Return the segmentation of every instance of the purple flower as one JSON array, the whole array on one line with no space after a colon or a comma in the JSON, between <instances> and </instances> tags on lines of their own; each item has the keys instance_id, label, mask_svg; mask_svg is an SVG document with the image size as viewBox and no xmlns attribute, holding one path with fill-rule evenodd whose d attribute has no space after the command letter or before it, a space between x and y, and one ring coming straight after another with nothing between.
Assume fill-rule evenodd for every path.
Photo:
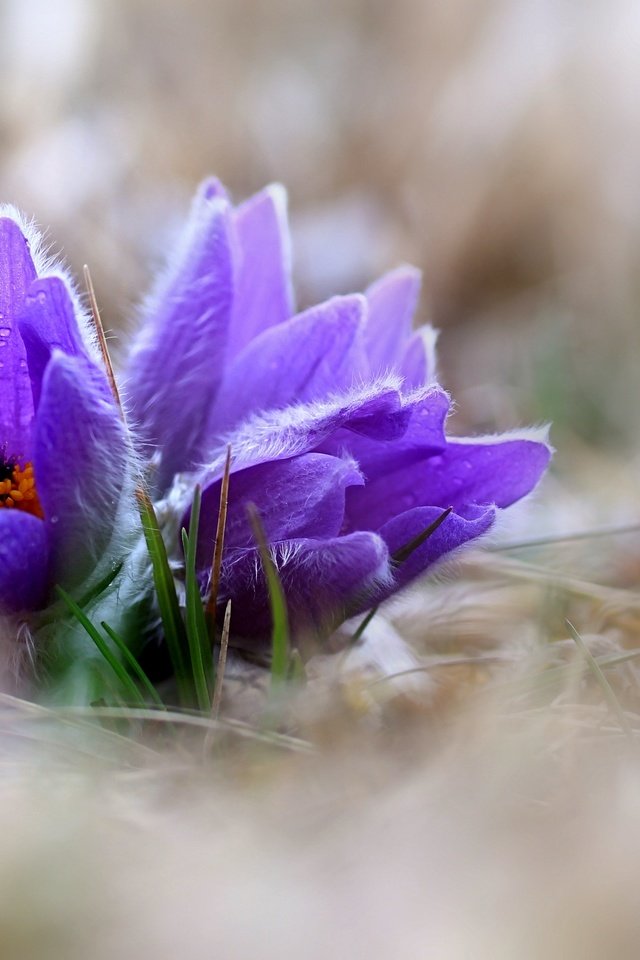
<instances>
[{"instance_id":1,"label":"purple flower","mask_svg":"<svg viewBox=\"0 0 640 960\"><path fill-rule=\"evenodd\" d=\"M105 376L91 360L92 347L85 337L75 295L63 274L51 266L42 255L39 238L12 208L0 207L0 613L36 611L47 603L56 582L70 590L86 586L105 559L126 474L127 457L122 424Z\"/></svg>"},{"instance_id":2,"label":"purple flower","mask_svg":"<svg viewBox=\"0 0 640 960\"><path fill-rule=\"evenodd\" d=\"M250 501L257 507L284 587L294 628L319 627L337 614L354 613L388 597L438 561L490 530L498 512L533 490L549 462L550 450L541 438L527 435L469 439L451 439L444 434L450 399L434 380L434 334L429 328L413 333L411 324L420 286L419 272L406 266L389 273L361 295L339 296L295 315L290 275L290 250L283 189L273 185L235 209L218 181L208 181L196 196L191 216L166 273L144 307L142 333L133 352L130 371L130 402L144 441L155 448L157 496L164 497L179 525L188 522L188 505L196 482L204 488L197 561L203 576L211 565L225 452L230 443L233 457L220 601L232 600L234 633L259 639L269 634L268 600L260 560L245 509ZM454 508L436 532L399 565L392 556L435 521L448 506Z\"/></svg>"}]
</instances>

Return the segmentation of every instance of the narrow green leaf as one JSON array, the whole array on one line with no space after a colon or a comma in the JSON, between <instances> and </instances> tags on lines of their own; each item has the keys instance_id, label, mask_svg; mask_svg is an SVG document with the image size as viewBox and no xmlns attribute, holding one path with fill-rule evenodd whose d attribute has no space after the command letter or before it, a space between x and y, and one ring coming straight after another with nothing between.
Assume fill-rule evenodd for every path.
<instances>
[{"instance_id":1,"label":"narrow green leaf","mask_svg":"<svg viewBox=\"0 0 640 960\"><path fill-rule=\"evenodd\" d=\"M83 627L115 674L130 698L133 704L145 705L144 699L135 683L124 667L93 623L89 619L81 608L63 588L57 586L56 591L70 611Z\"/></svg>"},{"instance_id":2,"label":"narrow green leaf","mask_svg":"<svg viewBox=\"0 0 640 960\"><path fill-rule=\"evenodd\" d=\"M140 511L141 522L152 566L154 583L163 626L164 635L176 679L180 703L184 706L189 705L191 698L191 684L183 652L186 648L186 634L176 593L174 580L169 564L165 545L161 534L153 505L147 493L139 488L136 494Z\"/></svg>"},{"instance_id":3,"label":"narrow green leaf","mask_svg":"<svg viewBox=\"0 0 640 960\"><path fill-rule=\"evenodd\" d=\"M105 621L101 621L101 626L116 646L131 669L136 675L142 685L147 691L151 699L159 708L166 709L166 708L155 687L126 643Z\"/></svg>"},{"instance_id":4,"label":"narrow green leaf","mask_svg":"<svg viewBox=\"0 0 640 960\"><path fill-rule=\"evenodd\" d=\"M121 571L123 566L123 560L113 568L96 584L87 591L78 601L78 605L82 608L87 607L93 600L98 598L111 584L117 577Z\"/></svg>"},{"instance_id":5,"label":"narrow green leaf","mask_svg":"<svg viewBox=\"0 0 640 960\"><path fill-rule=\"evenodd\" d=\"M186 625L187 640L190 654L192 675L198 706L201 711L209 713L211 706L209 683L213 675L213 658L202 599L196 571L196 553L201 501L201 488L196 486L194 493L189 524L189 533L182 529L182 539L185 557Z\"/></svg>"},{"instance_id":6,"label":"narrow green leaf","mask_svg":"<svg viewBox=\"0 0 640 960\"><path fill-rule=\"evenodd\" d=\"M271 683L272 691L287 679L290 659L289 624L285 597L281 582L269 551L265 534L258 512L254 504L248 503L246 509L260 555L268 587L270 607L273 625L272 634Z\"/></svg>"}]
</instances>

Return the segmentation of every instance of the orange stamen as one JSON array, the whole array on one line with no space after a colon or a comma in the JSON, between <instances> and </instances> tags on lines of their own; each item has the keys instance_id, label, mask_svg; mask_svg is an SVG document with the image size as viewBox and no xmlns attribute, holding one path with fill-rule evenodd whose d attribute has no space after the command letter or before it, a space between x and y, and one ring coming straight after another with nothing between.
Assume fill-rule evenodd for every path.
<instances>
[{"instance_id":1,"label":"orange stamen","mask_svg":"<svg viewBox=\"0 0 640 960\"><path fill-rule=\"evenodd\" d=\"M44 515L35 486L34 470L31 462L26 462L23 467L16 463L5 464L11 471L11 475L0 481L0 508L13 508L27 512L44 520Z\"/></svg>"}]
</instances>

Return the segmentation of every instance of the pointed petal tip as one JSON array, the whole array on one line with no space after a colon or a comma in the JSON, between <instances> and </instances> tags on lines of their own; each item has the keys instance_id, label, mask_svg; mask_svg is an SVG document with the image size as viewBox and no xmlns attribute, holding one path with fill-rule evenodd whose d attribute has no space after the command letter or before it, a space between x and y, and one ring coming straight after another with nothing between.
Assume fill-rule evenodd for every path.
<instances>
[{"instance_id":1,"label":"pointed petal tip","mask_svg":"<svg viewBox=\"0 0 640 960\"><path fill-rule=\"evenodd\" d=\"M196 200L201 199L210 201L220 199L230 203L230 197L223 183L217 177L211 176L204 179L200 184L196 193Z\"/></svg>"},{"instance_id":2,"label":"pointed petal tip","mask_svg":"<svg viewBox=\"0 0 640 960\"><path fill-rule=\"evenodd\" d=\"M386 272L367 287L365 291L367 298L375 298L384 293L402 289L406 291L405 295L407 299L411 301L415 307L421 290L423 273L419 268L407 263L398 266Z\"/></svg>"}]
</instances>

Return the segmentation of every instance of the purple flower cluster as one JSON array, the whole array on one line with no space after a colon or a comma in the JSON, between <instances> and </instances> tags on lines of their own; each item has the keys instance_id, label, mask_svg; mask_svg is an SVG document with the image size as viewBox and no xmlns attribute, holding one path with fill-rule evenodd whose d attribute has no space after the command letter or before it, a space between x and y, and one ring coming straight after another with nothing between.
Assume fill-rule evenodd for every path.
<instances>
[{"instance_id":1,"label":"purple flower cluster","mask_svg":"<svg viewBox=\"0 0 640 960\"><path fill-rule=\"evenodd\" d=\"M42 255L39 239L12 208L0 208L0 614L36 611L50 600L54 583L72 591L85 587L102 564L115 531L117 511L128 470L127 449L121 418L103 371L92 361L92 347L83 330L82 317L72 288L62 273L53 269Z\"/></svg>"},{"instance_id":2,"label":"purple flower cluster","mask_svg":"<svg viewBox=\"0 0 640 960\"><path fill-rule=\"evenodd\" d=\"M497 513L534 489L551 458L547 443L530 435L464 439L448 437L444 428L451 401L434 379L433 332L429 329L412 332L412 317L419 292L420 274L408 266L389 273L362 294L336 297L296 314L290 277L290 246L283 189L272 186L235 208L219 181L205 182L194 202L190 219L164 274L143 308L143 329L130 358L128 377L131 412L144 442L154 450L156 495L174 510L176 528L188 523L190 501L196 482L203 490L197 561L203 579L210 569L227 444L232 450L229 504L219 601L232 600L233 633L257 641L268 636L270 616L266 586L247 511L248 503L256 505L284 588L294 629L320 628L337 614L353 614L385 599L426 570L493 527ZM399 564L397 553L451 507L451 512L435 532Z\"/></svg>"}]
</instances>

